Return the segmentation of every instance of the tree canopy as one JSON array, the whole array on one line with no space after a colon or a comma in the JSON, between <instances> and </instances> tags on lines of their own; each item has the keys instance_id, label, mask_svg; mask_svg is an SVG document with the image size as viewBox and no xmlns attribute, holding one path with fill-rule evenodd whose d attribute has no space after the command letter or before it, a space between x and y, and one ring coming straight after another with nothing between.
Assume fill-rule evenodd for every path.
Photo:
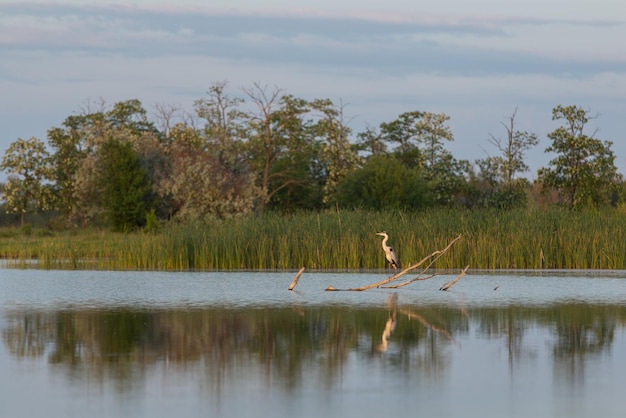
<instances>
[{"instance_id":1,"label":"tree canopy","mask_svg":"<svg viewBox=\"0 0 626 418\"><path fill-rule=\"evenodd\" d=\"M51 178L50 157L44 143L36 138L32 137L26 140L19 138L9 146L4 155L0 164L0 168L9 174L8 181L3 188L3 196L7 210L20 214L21 223L23 226L25 213L48 209L52 203L53 196L51 186L46 182Z\"/></svg>"},{"instance_id":2,"label":"tree canopy","mask_svg":"<svg viewBox=\"0 0 626 418\"><path fill-rule=\"evenodd\" d=\"M396 119L353 133L343 102L337 104L328 99L307 100L285 93L282 89L257 83L236 93L224 81L211 84L204 98L194 101L194 113L187 113L173 106L155 105L156 120L150 120L149 113L137 99L108 105L101 101L89 102L79 114L68 116L60 126L48 129L47 144L36 138L15 141L4 154L1 167L10 176L2 189L5 210L23 214L50 209L57 210L65 225L105 225L124 232L145 225L147 217L163 220L237 217L269 210L284 212L319 210L335 206L380 209L388 207L412 209L456 205L471 207L493 206L503 209L525 205L532 190L529 181L518 176L528 171L524 153L538 144L537 134L516 128L517 108L504 126L506 133L504 140L490 134L488 141L496 148L496 154L474 162L455 158L445 145L454 139L447 114L416 110L403 112ZM614 205L622 178L616 168L610 141L603 141L585 132L591 114L578 106L555 106L552 118L564 124L547 135L553 143L545 150L557 156L538 172L537 184L545 191L557 191L560 201L570 207Z\"/></svg>"},{"instance_id":3,"label":"tree canopy","mask_svg":"<svg viewBox=\"0 0 626 418\"><path fill-rule=\"evenodd\" d=\"M561 120L564 124L547 135L552 142L545 152L553 152L558 155L549 162L549 166L539 170L539 179L545 189L553 188L559 192L564 204L571 208L586 206L590 205L599 206L609 203L613 194L617 193L622 176L617 173L615 163L615 156L611 149L612 143L595 138L595 132L590 135L585 134L585 129L591 117L590 111L576 106L564 106L558 105L553 110L553 120Z\"/></svg>"}]
</instances>

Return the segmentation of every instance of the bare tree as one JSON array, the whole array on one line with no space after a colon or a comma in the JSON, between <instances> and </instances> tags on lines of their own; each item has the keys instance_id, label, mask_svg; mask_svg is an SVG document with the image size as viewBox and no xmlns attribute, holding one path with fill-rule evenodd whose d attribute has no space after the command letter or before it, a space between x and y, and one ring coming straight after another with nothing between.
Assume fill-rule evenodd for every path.
<instances>
[{"instance_id":1,"label":"bare tree","mask_svg":"<svg viewBox=\"0 0 626 418\"><path fill-rule=\"evenodd\" d=\"M181 113L183 112L180 106L163 103L158 103L153 106L157 121L156 124L157 127L165 138L169 138L172 128L176 123L182 119Z\"/></svg>"},{"instance_id":2,"label":"bare tree","mask_svg":"<svg viewBox=\"0 0 626 418\"><path fill-rule=\"evenodd\" d=\"M501 156L496 157L500 167L502 177L505 184L512 184L515 175L530 170L524 159L524 155L526 151L532 147L537 145L539 141L536 134L523 131L515 130L515 119L518 111L517 107L509 118L508 123L500 122L507 132L506 140L490 134L488 141L496 147L501 152Z\"/></svg>"}]
</instances>

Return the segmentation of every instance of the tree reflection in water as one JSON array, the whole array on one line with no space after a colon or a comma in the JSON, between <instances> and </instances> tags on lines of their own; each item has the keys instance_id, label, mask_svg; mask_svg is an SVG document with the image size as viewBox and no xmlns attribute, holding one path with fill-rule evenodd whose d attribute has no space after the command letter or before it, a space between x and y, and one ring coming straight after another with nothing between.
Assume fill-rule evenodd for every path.
<instances>
[{"instance_id":1,"label":"tree reflection in water","mask_svg":"<svg viewBox=\"0 0 626 418\"><path fill-rule=\"evenodd\" d=\"M322 385L332 390L340 384L348 363L355 357L365 365L382 361L397 373L414 378L441 378L451 366L451 357L455 351L463 350L464 340L498 341L507 354L511 373L542 348L531 342L526 342L525 337L531 330L545 334L556 375L561 375L566 379L583 379L584 364L589 358L609 352L617 329L623 329L626 319L626 307L578 304L562 304L545 307L510 306L460 309L448 306L430 306L402 305L392 296L387 307L321 306L317 307L235 308L216 307L144 310L125 309L97 310L82 309L42 310L15 309L5 312L5 325L2 331L3 343L12 357L22 359L44 359L74 379L94 381L114 380L120 389L143 383L147 371L156 367L179 370L204 368L204 384L217 391L231 379L254 372L259 375L262 384L279 385L289 392L298 388L308 376L316 375Z\"/></svg>"}]
</instances>

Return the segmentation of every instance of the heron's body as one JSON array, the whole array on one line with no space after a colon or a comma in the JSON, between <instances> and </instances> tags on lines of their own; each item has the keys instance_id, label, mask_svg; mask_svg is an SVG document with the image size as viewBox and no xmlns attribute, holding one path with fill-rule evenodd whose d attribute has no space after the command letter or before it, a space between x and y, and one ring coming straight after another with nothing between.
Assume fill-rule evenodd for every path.
<instances>
[{"instance_id":1,"label":"heron's body","mask_svg":"<svg viewBox=\"0 0 626 418\"><path fill-rule=\"evenodd\" d=\"M386 259L394 270L400 268L400 263L396 253L392 247L387 245L388 238L389 238L387 233L383 231L384 232L376 233L376 234L384 237L382 241L382 247L384 251Z\"/></svg>"}]
</instances>

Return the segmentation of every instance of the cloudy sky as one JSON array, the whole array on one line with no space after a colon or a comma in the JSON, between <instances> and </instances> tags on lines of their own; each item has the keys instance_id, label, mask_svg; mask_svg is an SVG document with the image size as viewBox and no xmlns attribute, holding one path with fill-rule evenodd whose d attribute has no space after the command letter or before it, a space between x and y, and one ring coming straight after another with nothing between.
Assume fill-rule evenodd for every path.
<instances>
[{"instance_id":1,"label":"cloudy sky","mask_svg":"<svg viewBox=\"0 0 626 418\"><path fill-rule=\"evenodd\" d=\"M67 116L80 112L88 100L103 99L108 103L138 98L150 112L156 104L178 105L190 111L194 100L204 97L210 84L227 80L231 96L241 95L241 88L260 82L305 99L326 98L346 104L345 113L355 133L394 119L403 112L416 110L447 113L456 140L447 146L457 158L473 160L497 153L487 140L490 134L504 138L507 133L502 126L517 108L517 129L536 133L542 141L528 156L533 179L537 168L548 164L546 134L559 125L550 119L554 105L579 105L599 116L588 125L590 135L597 127L599 138L612 141L621 173L626 173L626 3L615 0L473 0L439 0L435 2L346 0L175 0L101 1L97 0L31 1L0 0L0 152L19 137L26 139L32 136L45 140L47 128L60 125Z\"/></svg>"}]
</instances>

